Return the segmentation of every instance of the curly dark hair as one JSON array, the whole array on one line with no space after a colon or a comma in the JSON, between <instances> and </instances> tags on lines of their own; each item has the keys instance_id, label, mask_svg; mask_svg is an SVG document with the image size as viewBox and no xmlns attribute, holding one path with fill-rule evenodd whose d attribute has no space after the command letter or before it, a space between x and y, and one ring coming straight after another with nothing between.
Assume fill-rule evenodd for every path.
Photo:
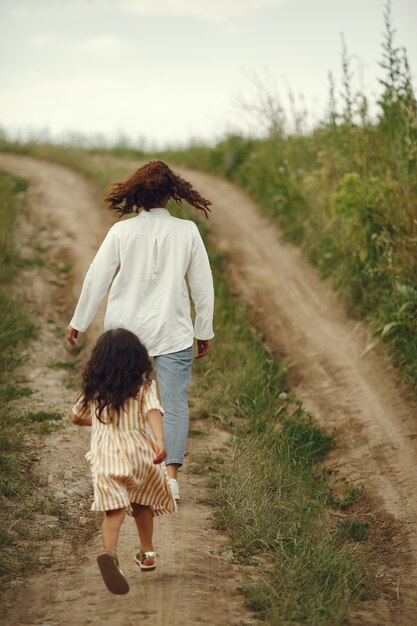
<instances>
[{"instance_id":1,"label":"curly dark hair","mask_svg":"<svg viewBox=\"0 0 417 626\"><path fill-rule=\"evenodd\" d=\"M96 416L103 424L102 413L106 407L111 421L117 419L118 424L121 407L128 398L137 396L141 387L151 383L150 375L153 370L147 350L134 333L122 328L117 328L105 332L101 335L94 347L82 376L82 408L87 409L88 404L94 401L96 405Z\"/></svg>"},{"instance_id":2,"label":"curly dark hair","mask_svg":"<svg viewBox=\"0 0 417 626\"><path fill-rule=\"evenodd\" d=\"M203 197L195 190L190 183L176 174L163 161L158 160L149 162L140 168L125 181L114 183L105 198L105 202L109 204L109 208L119 212L122 216L134 212L138 213L142 208L148 211L152 208L158 207L168 198L174 199L178 205L182 206L183 200L204 214L206 218L211 210L208 206L212 203Z\"/></svg>"}]
</instances>

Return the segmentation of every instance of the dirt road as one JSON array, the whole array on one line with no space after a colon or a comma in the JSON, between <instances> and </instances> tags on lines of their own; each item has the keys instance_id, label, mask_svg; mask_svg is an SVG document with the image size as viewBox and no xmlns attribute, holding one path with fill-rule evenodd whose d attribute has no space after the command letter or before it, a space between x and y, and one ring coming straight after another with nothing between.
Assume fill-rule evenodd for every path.
<instances>
[{"instance_id":1,"label":"dirt road","mask_svg":"<svg viewBox=\"0 0 417 626\"><path fill-rule=\"evenodd\" d=\"M41 624L52 626L82 626L88 624L116 626L151 623L155 626L206 624L220 626L256 624L238 592L238 570L230 562L224 538L212 529L210 520L211 508L201 503L205 492L203 477L181 473L182 501L178 513L156 521L156 548L160 555L156 572L142 575L132 559L138 544L132 520L127 520L121 534L119 557L130 584L130 593L126 596L113 596L103 587L94 558L101 549L98 527L94 524L88 541L84 528L91 495L90 479L84 456L88 446L89 433L69 424L47 438L35 470L47 490L70 510L74 523L68 538L48 542L48 556L54 564L42 574L30 576L26 583L9 591L5 599L7 612L6 619L8 625ZM64 373L51 368L51 363L68 360L70 356L63 337L64 328L70 318L87 267L111 223L109 214L103 209L94 190L82 177L60 166L11 155L0 155L0 168L30 180L28 199L30 211L22 226L23 237L44 248L49 266L70 259L73 263L71 278L73 293L68 293L69 283L64 274L58 282L42 270L34 271L25 285L40 334L39 340L32 344L30 359L19 375L41 392L31 398L31 409L45 408L67 412L78 392L65 387ZM188 468L196 454L225 444L226 433L207 430L207 436L190 440ZM101 319L99 315L89 333L91 339L101 331ZM38 515L34 523L56 524L54 517ZM203 423L194 426L208 429Z\"/></svg>"},{"instance_id":2,"label":"dirt road","mask_svg":"<svg viewBox=\"0 0 417 626\"><path fill-rule=\"evenodd\" d=\"M209 225L214 243L228 254L231 278L234 289L250 306L253 318L271 347L289 359L296 393L315 417L327 428L337 427L337 446L327 462L335 475L357 485L364 485L366 495L355 508L360 519L369 522L370 537L367 543L372 572L379 583L380 597L364 604L350 622L357 624L411 625L416 623L417 597L417 483L416 472L417 450L417 413L415 405L406 399L393 373L384 366L382 352L373 342L365 326L349 318L335 296L293 245L282 243L278 230L245 195L228 183L205 174L174 167L190 179L201 192L213 201L214 205ZM209 624L235 624L239 610L233 580L227 588L228 575L217 569L214 578L210 572L217 568L219 556L207 557L207 546L216 541L204 522L204 538L201 547L200 570L193 574L172 567L183 555L178 550L178 535L186 537L188 530L174 530L168 519L157 542L162 542L169 558L162 557L158 597L181 607L185 597L196 597L200 620L205 618L210 596L207 586L220 577L228 599L223 605L217 594L209 607L220 606L219 614L208 619ZM46 574L39 586L33 588L30 597L38 615L51 624L66 624L62 617L81 603L86 623L99 623L97 615L119 619L122 604L107 601L91 581L95 580L93 560L96 543L78 566L72 563L69 576L55 578L56 574ZM8 156L0 158L0 166L42 182L44 202L54 173L69 180L68 193L72 201L62 209L67 233L66 244L75 254L81 255L83 266L73 271L78 278L84 271L88 252L72 247L72 237L79 236L74 194L81 185L80 178L62 168ZM93 247L108 225L94 208L90 217L95 223L88 224L82 219L84 235L97 234ZM35 594L41 594L52 594L50 613L41 613ZM179 528L199 507L191 502L185 504L178 522ZM51 592L47 587L53 578L58 589ZM147 605L147 614L154 622L156 616ZM231 612L219 617L227 604ZM56 199L48 207L47 214L57 204ZM184 620L186 606L178 609ZM128 549L122 544L123 561ZM160 612L155 623L163 624ZM133 169L138 163L124 162ZM87 603L85 598L87 581L89 582ZM204 520L208 512L204 509L201 515ZM135 605L143 609L142 600Z\"/></svg>"}]
</instances>

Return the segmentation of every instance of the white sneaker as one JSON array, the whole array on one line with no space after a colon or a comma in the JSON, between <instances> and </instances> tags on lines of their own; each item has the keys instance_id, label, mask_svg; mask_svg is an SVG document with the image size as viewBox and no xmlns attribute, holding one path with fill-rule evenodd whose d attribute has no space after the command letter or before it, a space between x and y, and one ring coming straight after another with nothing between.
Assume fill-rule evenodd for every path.
<instances>
[{"instance_id":1,"label":"white sneaker","mask_svg":"<svg viewBox=\"0 0 417 626\"><path fill-rule=\"evenodd\" d=\"M175 500L178 501L180 500L179 487L177 480L173 478L169 478L169 482L168 480L172 493L172 494Z\"/></svg>"}]
</instances>

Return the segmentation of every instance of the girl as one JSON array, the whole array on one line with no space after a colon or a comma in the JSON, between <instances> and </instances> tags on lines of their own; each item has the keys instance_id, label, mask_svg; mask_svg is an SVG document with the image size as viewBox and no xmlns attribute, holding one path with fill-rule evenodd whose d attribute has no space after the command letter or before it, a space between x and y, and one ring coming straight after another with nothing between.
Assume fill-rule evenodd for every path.
<instances>
[{"instance_id":1,"label":"girl","mask_svg":"<svg viewBox=\"0 0 417 626\"><path fill-rule=\"evenodd\" d=\"M135 560L142 571L155 570L155 554L152 542L153 530L153 516L176 511L176 504L169 486L167 473L163 462L166 456L162 420L163 410L157 398L156 383L150 379L152 368L146 349L135 335L127 330L119 328L107 331L97 341L83 374L82 394L72 409L72 420L75 424L92 426L90 451L85 455L91 467L94 487L94 500L91 510L105 512L102 528L103 553L98 556L97 561L105 583L109 590L117 594L128 593L129 586L119 566L117 556L117 545L120 528L127 512L134 516L140 540L140 548Z\"/></svg>"},{"instance_id":2,"label":"girl","mask_svg":"<svg viewBox=\"0 0 417 626\"><path fill-rule=\"evenodd\" d=\"M208 353L213 332L212 324L214 301L212 276L207 253L196 225L193 221L172 217L166 207L172 197L179 205L184 200L208 217L210 202L193 189L191 184L176 174L163 161L151 161L137 170L127 180L114 184L105 199L110 208L124 216L138 213L133 218L116 223L110 230L97 253L86 275L77 307L67 330L67 340L74 345L79 334L88 328L102 299L111 284L104 325L105 329L123 327L135 333L155 360L155 367L162 403L165 410L164 421L165 443L168 455L166 464L174 497L180 499L176 473L183 463L188 431L188 391L194 354L193 343L197 338L197 359ZM193 326L186 278L189 284L195 307L195 321Z\"/></svg>"}]
</instances>

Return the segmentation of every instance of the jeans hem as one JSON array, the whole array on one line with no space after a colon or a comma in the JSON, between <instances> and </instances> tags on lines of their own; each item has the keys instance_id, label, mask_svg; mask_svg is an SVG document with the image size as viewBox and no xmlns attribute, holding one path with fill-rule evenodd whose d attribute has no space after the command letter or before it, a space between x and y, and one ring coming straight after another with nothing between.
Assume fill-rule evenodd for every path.
<instances>
[{"instance_id":1,"label":"jeans hem","mask_svg":"<svg viewBox=\"0 0 417 626\"><path fill-rule=\"evenodd\" d=\"M178 460L174 459L166 459L165 461L165 465L176 464L180 465L181 466L183 465L183 461Z\"/></svg>"}]
</instances>

